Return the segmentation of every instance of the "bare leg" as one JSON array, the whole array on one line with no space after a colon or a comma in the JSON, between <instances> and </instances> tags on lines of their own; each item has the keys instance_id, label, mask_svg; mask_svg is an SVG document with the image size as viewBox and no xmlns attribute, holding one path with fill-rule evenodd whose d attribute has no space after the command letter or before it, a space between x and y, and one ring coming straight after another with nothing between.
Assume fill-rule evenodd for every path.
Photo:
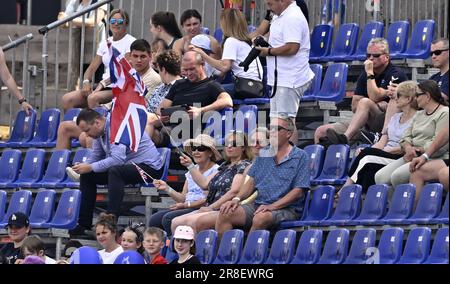
<instances>
[{"instance_id":1,"label":"bare leg","mask_svg":"<svg viewBox=\"0 0 450 284\"><path fill-rule=\"evenodd\" d=\"M416 206L418 201L420 197L421 192L425 182L439 179L439 174L440 170L446 166L442 160L434 160L426 163L418 170L412 173L410 177L410 182L416 186L415 205Z\"/></svg>"},{"instance_id":2,"label":"bare leg","mask_svg":"<svg viewBox=\"0 0 450 284\"><path fill-rule=\"evenodd\" d=\"M218 233L219 237L219 241L226 230L227 231L233 229L233 226L241 226L245 225L246 214L242 206L239 206L234 212L227 214L223 214L219 213L219 215L216 221L215 228Z\"/></svg>"},{"instance_id":3,"label":"bare leg","mask_svg":"<svg viewBox=\"0 0 450 284\"><path fill-rule=\"evenodd\" d=\"M210 229L214 229L217 218L220 212L216 211L212 211L198 217L195 222L193 227L193 229L194 227L196 232L200 232L204 230Z\"/></svg>"},{"instance_id":4,"label":"bare leg","mask_svg":"<svg viewBox=\"0 0 450 284\"><path fill-rule=\"evenodd\" d=\"M252 226L250 230L251 231L257 230L261 230L269 228L273 223L272 213L270 212L266 212L262 213L259 213L253 217Z\"/></svg>"},{"instance_id":5,"label":"bare leg","mask_svg":"<svg viewBox=\"0 0 450 284\"><path fill-rule=\"evenodd\" d=\"M355 114L353 116L349 126L344 134L347 138L349 140L366 124L369 119L371 115L373 116L381 113L381 111L376 103L371 100L367 98L364 98L359 101Z\"/></svg>"},{"instance_id":6,"label":"bare leg","mask_svg":"<svg viewBox=\"0 0 450 284\"><path fill-rule=\"evenodd\" d=\"M82 132L80 128L77 126L75 122L71 121L64 121L59 125L57 137L56 149L60 150L63 149L71 149L71 139L74 138L78 138Z\"/></svg>"},{"instance_id":7,"label":"bare leg","mask_svg":"<svg viewBox=\"0 0 450 284\"><path fill-rule=\"evenodd\" d=\"M77 90L70 92L63 95L62 100L62 107L65 112L69 109L77 107L83 107L83 108L87 106L87 94L84 92L80 90Z\"/></svg>"},{"instance_id":8,"label":"bare leg","mask_svg":"<svg viewBox=\"0 0 450 284\"><path fill-rule=\"evenodd\" d=\"M327 125L323 125L317 128L314 135L314 140L315 144L318 144L320 142L319 139L326 136L327 129L331 129L333 128L333 124L325 124Z\"/></svg>"},{"instance_id":9,"label":"bare leg","mask_svg":"<svg viewBox=\"0 0 450 284\"><path fill-rule=\"evenodd\" d=\"M444 190L449 191L449 167L443 167L439 172L439 182L444 186Z\"/></svg>"},{"instance_id":10,"label":"bare leg","mask_svg":"<svg viewBox=\"0 0 450 284\"><path fill-rule=\"evenodd\" d=\"M105 91L93 92L88 96L87 100L89 108L93 109L94 108L100 106L100 104L102 104L107 103L111 101L113 97L112 91L111 90L107 90Z\"/></svg>"}]
</instances>

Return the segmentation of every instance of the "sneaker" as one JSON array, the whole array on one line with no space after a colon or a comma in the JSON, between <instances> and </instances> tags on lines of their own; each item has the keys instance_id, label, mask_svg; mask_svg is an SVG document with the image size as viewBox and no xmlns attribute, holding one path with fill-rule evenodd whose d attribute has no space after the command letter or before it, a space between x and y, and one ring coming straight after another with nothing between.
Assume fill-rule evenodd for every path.
<instances>
[{"instance_id":1,"label":"sneaker","mask_svg":"<svg viewBox=\"0 0 450 284\"><path fill-rule=\"evenodd\" d=\"M335 130L330 128L331 129L327 129L327 136L331 144L342 144L346 145L350 143L349 142L347 138L344 134L338 134Z\"/></svg>"},{"instance_id":2,"label":"sneaker","mask_svg":"<svg viewBox=\"0 0 450 284\"><path fill-rule=\"evenodd\" d=\"M66 167L66 172L69 177L74 181L80 181L80 174L76 173L71 167Z\"/></svg>"}]
</instances>

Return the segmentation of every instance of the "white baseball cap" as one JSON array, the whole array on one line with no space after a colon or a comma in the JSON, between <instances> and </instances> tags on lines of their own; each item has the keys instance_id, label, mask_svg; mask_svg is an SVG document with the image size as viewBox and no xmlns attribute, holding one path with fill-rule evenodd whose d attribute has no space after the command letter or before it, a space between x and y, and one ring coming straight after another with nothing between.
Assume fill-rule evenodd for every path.
<instances>
[{"instance_id":1,"label":"white baseball cap","mask_svg":"<svg viewBox=\"0 0 450 284\"><path fill-rule=\"evenodd\" d=\"M193 229L189 226L178 226L175 231L173 238L175 239L194 240L194 236L195 236Z\"/></svg>"},{"instance_id":2,"label":"white baseball cap","mask_svg":"<svg viewBox=\"0 0 450 284\"><path fill-rule=\"evenodd\" d=\"M212 52L211 47L211 41L208 35L200 34L195 36L191 39L191 44L197 47L202 49L206 52Z\"/></svg>"}]
</instances>

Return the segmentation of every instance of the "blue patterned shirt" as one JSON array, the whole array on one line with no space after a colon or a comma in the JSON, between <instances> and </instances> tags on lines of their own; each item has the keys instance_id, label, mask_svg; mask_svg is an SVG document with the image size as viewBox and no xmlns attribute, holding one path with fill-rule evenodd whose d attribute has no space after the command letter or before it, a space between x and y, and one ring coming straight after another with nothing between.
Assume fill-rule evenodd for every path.
<instances>
[{"instance_id":1,"label":"blue patterned shirt","mask_svg":"<svg viewBox=\"0 0 450 284\"><path fill-rule=\"evenodd\" d=\"M170 90L172 84L161 84L157 87L156 87L151 95L147 100L147 111L151 113L156 113L156 111L159 107L162 101L166 96Z\"/></svg>"}]
</instances>

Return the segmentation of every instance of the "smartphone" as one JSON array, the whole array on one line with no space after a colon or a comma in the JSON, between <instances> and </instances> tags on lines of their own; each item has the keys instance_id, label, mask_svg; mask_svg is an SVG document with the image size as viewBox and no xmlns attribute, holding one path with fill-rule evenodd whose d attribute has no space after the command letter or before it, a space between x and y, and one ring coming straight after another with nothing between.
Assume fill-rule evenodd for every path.
<instances>
[{"instance_id":1,"label":"smartphone","mask_svg":"<svg viewBox=\"0 0 450 284\"><path fill-rule=\"evenodd\" d=\"M187 105L179 105L181 106L177 106L166 108L162 108L161 111L161 116L171 116L174 112L179 111L186 112L191 108Z\"/></svg>"}]
</instances>

